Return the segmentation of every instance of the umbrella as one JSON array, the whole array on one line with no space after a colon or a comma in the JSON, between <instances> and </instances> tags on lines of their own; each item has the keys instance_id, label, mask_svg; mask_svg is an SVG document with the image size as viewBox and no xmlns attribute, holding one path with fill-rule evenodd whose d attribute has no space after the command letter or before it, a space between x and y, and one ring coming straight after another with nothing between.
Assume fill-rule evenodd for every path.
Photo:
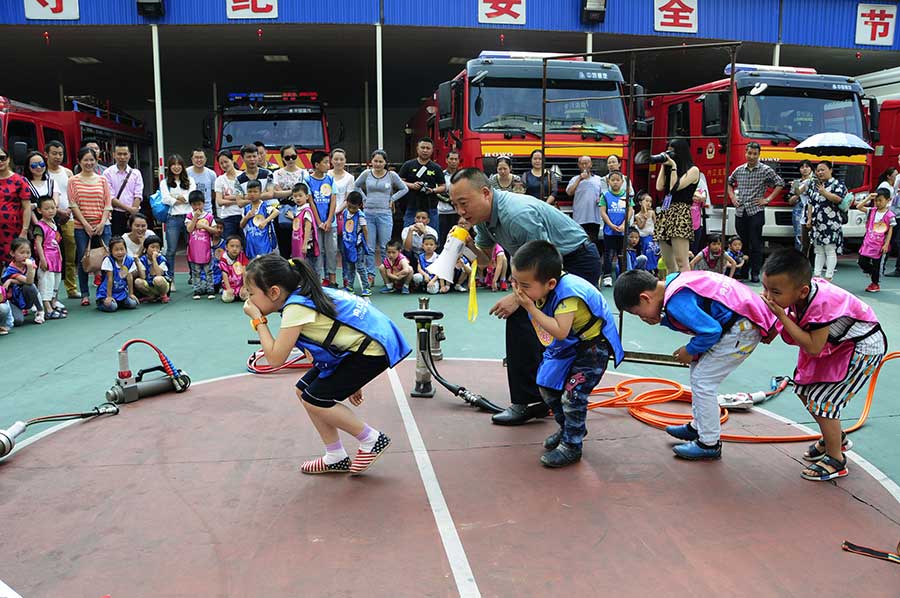
<instances>
[{"instance_id":1,"label":"umbrella","mask_svg":"<svg viewBox=\"0 0 900 598\"><path fill-rule=\"evenodd\" d=\"M835 132L826 132L813 135L794 147L795 151L820 156L849 156L860 155L874 152L873 148L862 139L855 135L849 133Z\"/></svg>"}]
</instances>

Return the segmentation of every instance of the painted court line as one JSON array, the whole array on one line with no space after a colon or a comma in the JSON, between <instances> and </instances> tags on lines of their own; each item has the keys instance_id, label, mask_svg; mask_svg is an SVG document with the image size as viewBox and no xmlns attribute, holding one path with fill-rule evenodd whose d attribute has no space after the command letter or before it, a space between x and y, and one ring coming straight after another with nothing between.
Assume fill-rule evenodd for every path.
<instances>
[{"instance_id":1,"label":"painted court line","mask_svg":"<svg viewBox=\"0 0 900 598\"><path fill-rule=\"evenodd\" d=\"M481 596L459 536L428 454L425 444L412 413L399 377L394 369L389 369L388 376L402 418L427 496L453 575L460 597L475 598Z\"/></svg>"},{"instance_id":2,"label":"painted court line","mask_svg":"<svg viewBox=\"0 0 900 598\"><path fill-rule=\"evenodd\" d=\"M0 598L23 598L13 590L0 579Z\"/></svg>"}]
</instances>

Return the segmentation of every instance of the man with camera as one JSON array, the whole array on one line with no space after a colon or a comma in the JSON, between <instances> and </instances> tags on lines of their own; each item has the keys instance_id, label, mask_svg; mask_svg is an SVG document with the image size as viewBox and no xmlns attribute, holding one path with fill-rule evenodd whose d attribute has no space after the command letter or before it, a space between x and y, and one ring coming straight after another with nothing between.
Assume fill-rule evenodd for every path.
<instances>
[{"instance_id":1,"label":"man with camera","mask_svg":"<svg viewBox=\"0 0 900 598\"><path fill-rule=\"evenodd\" d=\"M437 194L445 192L446 188L443 169L431 159L433 151L433 142L431 138L424 137L418 141L416 148L417 157L404 163L398 172L399 177L403 180L409 189L409 193L405 196L406 206L403 221L403 227L409 227L415 220L415 216L418 211L428 211L430 222L437 224L439 220L437 209Z\"/></svg>"},{"instance_id":2,"label":"man with camera","mask_svg":"<svg viewBox=\"0 0 900 598\"><path fill-rule=\"evenodd\" d=\"M760 144L751 141L746 147L746 163L737 167L730 176L726 187L729 198L735 207L735 227L744 244L746 254L750 256L749 271L751 283L760 283L759 275L763 259L763 228L765 220L764 207L780 194L785 184L782 178L769 166L760 162ZM769 195L765 195L768 188L774 189Z\"/></svg>"}]
</instances>

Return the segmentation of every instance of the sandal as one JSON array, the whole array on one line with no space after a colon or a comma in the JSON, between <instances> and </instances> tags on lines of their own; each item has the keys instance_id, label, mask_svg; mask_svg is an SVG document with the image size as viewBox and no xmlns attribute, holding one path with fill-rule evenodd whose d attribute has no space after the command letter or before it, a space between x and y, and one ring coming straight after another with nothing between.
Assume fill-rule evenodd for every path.
<instances>
[{"instance_id":1,"label":"sandal","mask_svg":"<svg viewBox=\"0 0 900 598\"><path fill-rule=\"evenodd\" d=\"M8 329L4 327L0 327L0 336L7 335L9 334L9 330Z\"/></svg>"},{"instance_id":2,"label":"sandal","mask_svg":"<svg viewBox=\"0 0 900 598\"><path fill-rule=\"evenodd\" d=\"M49 312L46 317L49 320L55 320L60 319L63 317L60 311L56 310Z\"/></svg>"},{"instance_id":3,"label":"sandal","mask_svg":"<svg viewBox=\"0 0 900 598\"><path fill-rule=\"evenodd\" d=\"M812 481L827 481L838 478L848 476L847 461L845 456L842 463L827 454L821 458L819 462L810 464L801 474L802 478ZM805 471L812 471L815 475L810 475Z\"/></svg>"},{"instance_id":4,"label":"sandal","mask_svg":"<svg viewBox=\"0 0 900 598\"><path fill-rule=\"evenodd\" d=\"M80 303L80 304L82 307L86 307L90 305L90 299L87 297L83 297Z\"/></svg>"},{"instance_id":5,"label":"sandal","mask_svg":"<svg viewBox=\"0 0 900 598\"><path fill-rule=\"evenodd\" d=\"M342 473L346 473L350 472L351 462L348 456L336 463L332 464L325 464L322 456L314 460L305 462L301 466L301 472L307 474Z\"/></svg>"},{"instance_id":6,"label":"sandal","mask_svg":"<svg viewBox=\"0 0 900 598\"><path fill-rule=\"evenodd\" d=\"M820 438L816 443L809 445L808 449L802 458L807 461L812 462L816 462L822 459L826 453L823 439ZM851 449L853 445L852 441L847 437L846 432L842 432L842 452L845 452Z\"/></svg>"}]
</instances>

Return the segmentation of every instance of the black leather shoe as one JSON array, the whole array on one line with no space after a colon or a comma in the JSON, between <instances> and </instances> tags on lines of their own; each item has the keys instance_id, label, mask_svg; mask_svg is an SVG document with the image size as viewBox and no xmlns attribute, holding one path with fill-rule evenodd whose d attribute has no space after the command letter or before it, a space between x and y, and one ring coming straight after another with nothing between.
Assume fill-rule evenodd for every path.
<instances>
[{"instance_id":1,"label":"black leather shoe","mask_svg":"<svg viewBox=\"0 0 900 598\"><path fill-rule=\"evenodd\" d=\"M884 274L884 276L889 277L900 277L900 270L895 270L895 271Z\"/></svg>"},{"instance_id":2,"label":"black leather shoe","mask_svg":"<svg viewBox=\"0 0 900 598\"><path fill-rule=\"evenodd\" d=\"M581 460L582 452L580 448L576 448L563 442L561 442L557 448L544 454L540 460L545 467L552 468L561 468L576 463Z\"/></svg>"},{"instance_id":3,"label":"black leather shoe","mask_svg":"<svg viewBox=\"0 0 900 598\"><path fill-rule=\"evenodd\" d=\"M549 414L549 408L543 403L536 403L531 405L512 404L502 412L492 416L492 423L499 425L506 425L511 426L523 424L532 419L537 418L544 417Z\"/></svg>"},{"instance_id":4,"label":"black leather shoe","mask_svg":"<svg viewBox=\"0 0 900 598\"><path fill-rule=\"evenodd\" d=\"M752 277L751 275L750 282L753 283L760 283L760 277L757 275L753 275Z\"/></svg>"},{"instance_id":5,"label":"black leather shoe","mask_svg":"<svg viewBox=\"0 0 900 598\"><path fill-rule=\"evenodd\" d=\"M551 451L557 448L561 440L563 431L561 427L560 429L555 432L546 438L543 443L543 446L546 451Z\"/></svg>"}]
</instances>

